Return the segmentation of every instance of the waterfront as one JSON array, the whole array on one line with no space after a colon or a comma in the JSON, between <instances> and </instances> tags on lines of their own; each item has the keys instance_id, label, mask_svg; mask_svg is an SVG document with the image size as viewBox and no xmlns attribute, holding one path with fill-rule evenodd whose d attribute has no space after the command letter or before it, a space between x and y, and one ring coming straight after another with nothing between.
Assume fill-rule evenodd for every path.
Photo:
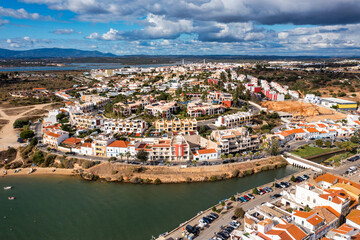
<instances>
[{"instance_id":1,"label":"waterfront","mask_svg":"<svg viewBox=\"0 0 360 240\"><path fill-rule=\"evenodd\" d=\"M227 197L236 192L241 192L291 174L299 170L290 166L242 178L217 182L181 184L145 185L106 183L102 182L87 182L73 177L47 176L36 176L12 177L0 179L1 186L12 185L14 189L6 191L1 189L0 199L1 209L0 239L135 239L151 239L151 235L157 236L161 233L172 229L193 216L198 212L215 204L220 200ZM16 196L17 200L9 201L7 196Z\"/></svg>"},{"instance_id":2,"label":"waterfront","mask_svg":"<svg viewBox=\"0 0 360 240\"><path fill-rule=\"evenodd\" d=\"M31 67L33 66L26 67L28 66L16 67L6 67L0 68L0 72L21 72L42 71L63 71L80 70L101 69L115 69L127 67L139 67L143 68L158 67L176 65L176 63L161 64L154 64L132 65L125 65L118 63L71 63L63 66L39 66Z\"/></svg>"}]
</instances>

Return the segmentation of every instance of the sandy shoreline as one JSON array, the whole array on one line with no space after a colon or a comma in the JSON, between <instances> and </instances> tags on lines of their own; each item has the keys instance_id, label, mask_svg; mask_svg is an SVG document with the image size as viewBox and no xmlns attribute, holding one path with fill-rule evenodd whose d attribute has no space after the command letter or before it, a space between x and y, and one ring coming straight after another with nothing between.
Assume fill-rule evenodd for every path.
<instances>
[{"instance_id":1,"label":"sandy shoreline","mask_svg":"<svg viewBox=\"0 0 360 240\"><path fill-rule=\"evenodd\" d=\"M16 173L15 174L15 169L11 169L5 170L7 169L1 168L0 171L0 177L14 176L35 175L64 175L71 176L75 175L74 173L74 169L59 169L58 167L54 173L53 170L55 168L43 168L37 167L32 169L36 170L34 171L30 174L28 174L28 172L30 168L21 168L21 171ZM8 174L4 175L3 176L3 172L6 170Z\"/></svg>"}]
</instances>

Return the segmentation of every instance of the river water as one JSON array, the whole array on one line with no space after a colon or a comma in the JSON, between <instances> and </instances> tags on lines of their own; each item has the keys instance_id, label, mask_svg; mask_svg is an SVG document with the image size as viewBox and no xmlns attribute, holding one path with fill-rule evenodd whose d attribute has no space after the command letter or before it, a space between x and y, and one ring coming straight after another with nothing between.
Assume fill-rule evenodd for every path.
<instances>
[{"instance_id":1,"label":"river water","mask_svg":"<svg viewBox=\"0 0 360 240\"><path fill-rule=\"evenodd\" d=\"M21 72L42 71L56 71L63 70L61 71L76 70L80 70L101 69L115 69L127 67L138 67L145 68L158 67L175 65L177 65L173 63L163 64L156 64L134 65L124 65L117 63L69 63L71 64L67 64L64 66L37 66L33 67L29 66L17 67L7 67L1 68L0 66L0 72Z\"/></svg>"},{"instance_id":2,"label":"river water","mask_svg":"<svg viewBox=\"0 0 360 240\"><path fill-rule=\"evenodd\" d=\"M294 173L300 170L290 166L283 168L264 172L242 178L216 182L181 184L144 185L100 182L89 182L74 177L56 176L19 176L0 178L0 239L22 239L33 240L47 239L58 240L83 240L97 239L106 240L110 239L127 240L149 240L152 235L157 236L176 227L181 223L194 216L198 212L206 209L237 192L241 192ZM3 190L3 186L14 186L12 190ZM16 196L15 200L9 201L7 196Z\"/></svg>"}]
</instances>

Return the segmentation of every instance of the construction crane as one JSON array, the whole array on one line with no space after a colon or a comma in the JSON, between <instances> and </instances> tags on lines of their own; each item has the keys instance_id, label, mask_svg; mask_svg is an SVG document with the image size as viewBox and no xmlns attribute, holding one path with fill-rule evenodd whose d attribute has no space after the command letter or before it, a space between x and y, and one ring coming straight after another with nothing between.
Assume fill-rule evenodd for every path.
<instances>
[{"instance_id":1,"label":"construction crane","mask_svg":"<svg viewBox=\"0 0 360 240\"><path fill-rule=\"evenodd\" d=\"M299 90L297 90L303 99L304 97L305 99L305 93L303 91Z\"/></svg>"}]
</instances>

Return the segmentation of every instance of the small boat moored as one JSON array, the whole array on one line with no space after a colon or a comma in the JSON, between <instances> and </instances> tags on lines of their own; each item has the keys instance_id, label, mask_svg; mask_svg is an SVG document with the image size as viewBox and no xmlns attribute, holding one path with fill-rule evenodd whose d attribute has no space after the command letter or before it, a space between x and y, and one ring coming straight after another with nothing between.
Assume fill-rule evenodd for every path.
<instances>
[{"instance_id":1,"label":"small boat moored","mask_svg":"<svg viewBox=\"0 0 360 240\"><path fill-rule=\"evenodd\" d=\"M6 186L5 185L4 190L7 190L12 189L12 186Z\"/></svg>"},{"instance_id":2,"label":"small boat moored","mask_svg":"<svg viewBox=\"0 0 360 240\"><path fill-rule=\"evenodd\" d=\"M14 200L16 198L14 197L8 197L8 200Z\"/></svg>"}]
</instances>

